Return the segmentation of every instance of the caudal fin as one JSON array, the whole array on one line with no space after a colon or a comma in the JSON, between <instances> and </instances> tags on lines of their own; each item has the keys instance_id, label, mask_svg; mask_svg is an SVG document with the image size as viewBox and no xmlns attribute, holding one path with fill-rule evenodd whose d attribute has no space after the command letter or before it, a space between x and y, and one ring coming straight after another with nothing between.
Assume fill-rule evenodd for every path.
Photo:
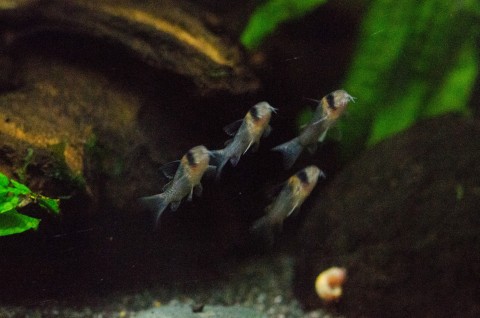
<instances>
[{"instance_id":1,"label":"caudal fin","mask_svg":"<svg viewBox=\"0 0 480 318\"><path fill-rule=\"evenodd\" d=\"M264 216L256 221L250 228L250 233L255 237L253 238L258 238L264 240L264 242L268 244L268 246L272 246L275 240L275 234L281 230L281 225L274 224L268 216Z\"/></svg>"},{"instance_id":2,"label":"caudal fin","mask_svg":"<svg viewBox=\"0 0 480 318\"><path fill-rule=\"evenodd\" d=\"M157 229L160 225L160 219L161 215L167 207L169 203L165 198L164 194L162 193L163 194L159 194L151 196L139 198L139 202L147 209L155 212L155 226Z\"/></svg>"},{"instance_id":3,"label":"caudal fin","mask_svg":"<svg viewBox=\"0 0 480 318\"><path fill-rule=\"evenodd\" d=\"M273 148L272 149L273 151L277 151L281 153L283 158L283 162L285 169L287 169L291 168L298 158L303 150L303 146L300 143L298 137L280 145Z\"/></svg>"},{"instance_id":4,"label":"caudal fin","mask_svg":"<svg viewBox=\"0 0 480 318\"><path fill-rule=\"evenodd\" d=\"M228 161L229 159L225 157L223 149L219 150L215 150L210 152L210 163L215 166L216 166L216 178L217 182L220 179L221 173L225 165Z\"/></svg>"}]
</instances>

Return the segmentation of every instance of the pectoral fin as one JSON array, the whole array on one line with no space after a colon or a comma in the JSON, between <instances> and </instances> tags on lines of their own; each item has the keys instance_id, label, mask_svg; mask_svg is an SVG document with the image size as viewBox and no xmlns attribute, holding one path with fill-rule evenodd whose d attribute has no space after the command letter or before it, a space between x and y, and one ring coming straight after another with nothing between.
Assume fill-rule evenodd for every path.
<instances>
[{"instance_id":1,"label":"pectoral fin","mask_svg":"<svg viewBox=\"0 0 480 318\"><path fill-rule=\"evenodd\" d=\"M254 140L251 140L249 144L246 148L242 155L246 153L254 143Z\"/></svg>"},{"instance_id":2,"label":"pectoral fin","mask_svg":"<svg viewBox=\"0 0 480 318\"><path fill-rule=\"evenodd\" d=\"M253 143L251 149L252 147L252 152L256 152L257 151L259 147L259 143L257 142L255 143Z\"/></svg>"},{"instance_id":3,"label":"pectoral fin","mask_svg":"<svg viewBox=\"0 0 480 318\"><path fill-rule=\"evenodd\" d=\"M217 167L212 165L209 165L206 170L204 174L204 177L209 178L210 178L214 177L216 173Z\"/></svg>"},{"instance_id":4,"label":"pectoral fin","mask_svg":"<svg viewBox=\"0 0 480 318\"><path fill-rule=\"evenodd\" d=\"M267 125L266 129L264 131L262 136L264 137L264 138L269 136L272 130L271 126L269 125Z\"/></svg>"},{"instance_id":5,"label":"pectoral fin","mask_svg":"<svg viewBox=\"0 0 480 318\"><path fill-rule=\"evenodd\" d=\"M200 197L201 196L203 192L203 188L201 184L199 184L195 186L193 190L195 195L198 197Z\"/></svg>"},{"instance_id":6,"label":"pectoral fin","mask_svg":"<svg viewBox=\"0 0 480 318\"><path fill-rule=\"evenodd\" d=\"M293 214L297 212L299 210L299 206L297 205L295 205L289 212L286 217L288 217Z\"/></svg>"},{"instance_id":7,"label":"pectoral fin","mask_svg":"<svg viewBox=\"0 0 480 318\"><path fill-rule=\"evenodd\" d=\"M229 160L232 166L235 167L238 163L240 159L240 156L231 156Z\"/></svg>"},{"instance_id":8,"label":"pectoral fin","mask_svg":"<svg viewBox=\"0 0 480 318\"><path fill-rule=\"evenodd\" d=\"M328 131L328 127L320 136L318 139L319 142L323 142L326 137Z\"/></svg>"}]
</instances>

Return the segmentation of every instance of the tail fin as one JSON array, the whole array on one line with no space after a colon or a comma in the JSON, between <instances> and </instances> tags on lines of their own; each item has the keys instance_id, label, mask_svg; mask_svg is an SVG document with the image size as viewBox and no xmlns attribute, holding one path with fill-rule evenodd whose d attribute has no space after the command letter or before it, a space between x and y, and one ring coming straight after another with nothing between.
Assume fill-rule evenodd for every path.
<instances>
[{"instance_id":1,"label":"tail fin","mask_svg":"<svg viewBox=\"0 0 480 318\"><path fill-rule=\"evenodd\" d=\"M219 180L222 170L227 162L228 162L229 158L226 158L224 154L224 150L222 149L220 150L214 150L210 152L210 160L212 164L212 165L216 166L216 180Z\"/></svg>"},{"instance_id":2,"label":"tail fin","mask_svg":"<svg viewBox=\"0 0 480 318\"><path fill-rule=\"evenodd\" d=\"M272 222L272 221L268 216L264 216L256 221L250 228L250 233L256 238L260 238L264 240L266 244L270 247L273 245L275 238L275 234L281 230L281 223L280 226Z\"/></svg>"},{"instance_id":3,"label":"tail fin","mask_svg":"<svg viewBox=\"0 0 480 318\"><path fill-rule=\"evenodd\" d=\"M160 219L161 215L167 207L169 203L166 199L164 194L162 193L163 194L159 194L151 196L139 198L139 202L146 208L149 210L154 211L156 212L155 219L155 226L157 229L160 225Z\"/></svg>"},{"instance_id":4,"label":"tail fin","mask_svg":"<svg viewBox=\"0 0 480 318\"><path fill-rule=\"evenodd\" d=\"M276 151L277 151L281 153L283 157L283 161L285 169L287 169L291 168L302 152L304 147L300 144L298 137L295 138L285 143L275 147L271 150Z\"/></svg>"}]
</instances>

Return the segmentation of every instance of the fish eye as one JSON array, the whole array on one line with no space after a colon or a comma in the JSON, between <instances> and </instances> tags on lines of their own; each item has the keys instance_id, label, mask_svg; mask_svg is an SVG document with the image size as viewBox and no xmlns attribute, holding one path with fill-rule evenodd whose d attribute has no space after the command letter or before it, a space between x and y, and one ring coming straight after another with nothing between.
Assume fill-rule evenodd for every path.
<instances>
[{"instance_id":1,"label":"fish eye","mask_svg":"<svg viewBox=\"0 0 480 318\"><path fill-rule=\"evenodd\" d=\"M255 106L251 107L250 111L249 112L251 116L255 119L259 119L260 118L259 113L257 106L256 104Z\"/></svg>"},{"instance_id":2,"label":"fish eye","mask_svg":"<svg viewBox=\"0 0 480 318\"><path fill-rule=\"evenodd\" d=\"M331 93L326 96L326 98L327 104L330 109L336 109L334 94L332 93Z\"/></svg>"},{"instance_id":3,"label":"fish eye","mask_svg":"<svg viewBox=\"0 0 480 318\"><path fill-rule=\"evenodd\" d=\"M297 176L301 182L305 184L309 182L308 177L308 176L305 170L301 170L301 171L297 173Z\"/></svg>"},{"instance_id":4,"label":"fish eye","mask_svg":"<svg viewBox=\"0 0 480 318\"><path fill-rule=\"evenodd\" d=\"M196 165L196 162L195 157L192 151L188 151L186 155L187 159L189 165Z\"/></svg>"}]
</instances>

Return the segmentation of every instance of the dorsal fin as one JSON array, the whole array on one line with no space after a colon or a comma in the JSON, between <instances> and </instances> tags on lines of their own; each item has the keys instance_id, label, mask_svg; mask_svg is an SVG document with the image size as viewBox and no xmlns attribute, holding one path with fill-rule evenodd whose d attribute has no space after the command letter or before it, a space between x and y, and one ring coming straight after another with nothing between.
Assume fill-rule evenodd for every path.
<instances>
[{"instance_id":1,"label":"dorsal fin","mask_svg":"<svg viewBox=\"0 0 480 318\"><path fill-rule=\"evenodd\" d=\"M235 135L242 124L243 123L243 119L240 119L230 124L225 126L223 129L229 136L233 136Z\"/></svg>"},{"instance_id":2,"label":"dorsal fin","mask_svg":"<svg viewBox=\"0 0 480 318\"><path fill-rule=\"evenodd\" d=\"M230 138L232 139L229 139L224 142L224 146L226 147L227 146L233 142L234 138Z\"/></svg>"},{"instance_id":3,"label":"dorsal fin","mask_svg":"<svg viewBox=\"0 0 480 318\"><path fill-rule=\"evenodd\" d=\"M313 99L314 98L303 97L303 99L307 100L312 101L318 104L319 102L320 104L321 100Z\"/></svg>"},{"instance_id":4,"label":"dorsal fin","mask_svg":"<svg viewBox=\"0 0 480 318\"><path fill-rule=\"evenodd\" d=\"M177 161L173 161L166 164L161 167L160 170L168 179L172 179L174 176L180 164L180 160L175 160Z\"/></svg>"},{"instance_id":5,"label":"dorsal fin","mask_svg":"<svg viewBox=\"0 0 480 318\"><path fill-rule=\"evenodd\" d=\"M173 184L173 180L171 180L163 186L162 191L164 192Z\"/></svg>"}]
</instances>

